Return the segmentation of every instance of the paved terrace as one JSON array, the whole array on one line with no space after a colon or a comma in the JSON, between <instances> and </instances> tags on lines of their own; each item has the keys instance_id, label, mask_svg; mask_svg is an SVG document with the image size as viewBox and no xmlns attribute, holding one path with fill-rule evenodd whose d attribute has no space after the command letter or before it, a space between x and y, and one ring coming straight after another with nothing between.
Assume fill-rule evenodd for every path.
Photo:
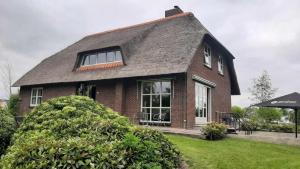
<instances>
[{"instance_id":1,"label":"paved terrace","mask_svg":"<svg viewBox=\"0 0 300 169\"><path fill-rule=\"evenodd\" d=\"M288 133L272 132L254 131L252 135L245 135L245 133L241 131L237 135L231 134L230 133L229 137L236 138L248 139L251 140L260 141L272 143L279 144L296 145L300 146L300 140L299 136L296 140L295 135L295 133Z\"/></svg>"},{"instance_id":2,"label":"paved terrace","mask_svg":"<svg viewBox=\"0 0 300 169\"><path fill-rule=\"evenodd\" d=\"M300 138L295 139L295 134L293 133L289 133L269 132L255 131L250 135L245 135L245 131L240 131L242 132L237 132L237 134L228 134L228 137L234 138L238 138L251 140L258 141L273 143L278 144L296 145L300 146ZM159 127L154 126L150 127L156 129L165 133L175 134L187 136L197 138L204 138L199 129L198 130L194 129L170 128L172 127Z\"/></svg>"}]
</instances>

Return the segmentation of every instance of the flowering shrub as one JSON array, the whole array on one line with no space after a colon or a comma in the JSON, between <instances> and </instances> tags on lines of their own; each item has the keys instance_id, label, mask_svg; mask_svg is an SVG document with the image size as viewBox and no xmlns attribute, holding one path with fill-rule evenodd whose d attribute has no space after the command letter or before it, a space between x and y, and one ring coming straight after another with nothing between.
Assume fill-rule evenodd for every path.
<instances>
[{"instance_id":1,"label":"flowering shrub","mask_svg":"<svg viewBox=\"0 0 300 169\"><path fill-rule=\"evenodd\" d=\"M178 168L181 162L181 158L179 153L163 134L157 131L143 128L132 125L126 118L86 97L78 96L68 96L66 97L59 97L43 103L30 112L21 125L13 137L12 141L12 145L8 150L5 156L3 156L0 162L0 168L8 169L21 168L105 168Z\"/></svg>"},{"instance_id":2,"label":"flowering shrub","mask_svg":"<svg viewBox=\"0 0 300 169\"><path fill-rule=\"evenodd\" d=\"M202 130L204 135L205 135L207 139L211 140L215 140L224 138L226 134L226 129L227 129L226 125L225 125L221 123L211 122L213 123L210 123L205 126L204 126Z\"/></svg>"}]
</instances>

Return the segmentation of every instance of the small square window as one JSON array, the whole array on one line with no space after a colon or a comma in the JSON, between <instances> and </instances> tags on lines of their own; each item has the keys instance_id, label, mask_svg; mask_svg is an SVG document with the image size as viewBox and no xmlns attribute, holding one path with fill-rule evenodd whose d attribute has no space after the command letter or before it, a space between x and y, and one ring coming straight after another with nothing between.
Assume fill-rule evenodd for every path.
<instances>
[{"instance_id":1,"label":"small square window","mask_svg":"<svg viewBox=\"0 0 300 169\"><path fill-rule=\"evenodd\" d=\"M90 61L89 63L89 56L87 55L88 56L84 56L84 58L82 62L82 66L83 65L86 66L84 65L89 65Z\"/></svg>"},{"instance_id":2,"label":"small square window","mask_svg":"<svg viewBox=\"0 0 300 169\"><path fill-rule=\"evenodd\" d=\"M32 107L36 106L40 104L41 104L43 95L43 89L41 88L32 88L31 94L30 105Z\"/></svg>"},{"instance_id":3,"label":"small square window","mask_svg":"<svg viewBox=\"0 0 300 169\"><path fill-rule=\"evenodd\" d=\"M204 48L204 63L206 66L211 67L211 57L212 59L211 54L211 48L207 45L205 45Z\"/></svg>"},{"instance_id":4,"label":"small square window","mask_svg":"<svg viewBox=\"0 0 300 169\"><path fill-rule=\"evenodd\" d=\"M97 56L98 55L94 54L89 56L90 58L90 64L89 62L90 65L97 64Z\"/></svg>"},{"instance_id":5,"label":"small square window","mask_svg":"<svg viewBox=\"0 0 300 169\"><path fill-rule=\"evenodd\" d=\"M218 61L218 71L222 76L224 73L224 61L222 56L219 56Z\"/></svg>"},{"instance_id":6,"label":"small square window","mask_svg":"<svg viewBox=\"0 0 300 169\"><path fill-rule=\"evenodd\" d=\"M108 52L107 55L107 62L114 62L115 58L115 52Z\"/></svg>"},{"instance_id":7,"label":"small square window","mask_svg":"<svg viewBox=\"0 0 300 169\"><path fill-rule=\"evenodd\" d=\"M106 63L106 53L99 53L98 56L98 63Z\"/></svg>"}]
</instances>

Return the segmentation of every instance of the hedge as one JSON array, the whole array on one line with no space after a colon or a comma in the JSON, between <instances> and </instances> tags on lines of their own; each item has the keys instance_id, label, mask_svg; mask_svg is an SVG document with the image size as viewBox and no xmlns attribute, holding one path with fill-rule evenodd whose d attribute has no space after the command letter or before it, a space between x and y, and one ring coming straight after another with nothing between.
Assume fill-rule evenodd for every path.
<instances>
[{"instance_id":1,"label":"hedge","mask_svg":"<svg viewBox=\"0 0 300 169\"><path fill-rule=\"evenodd\" d=\"M2 157L0 167L5 169L20 168L121 168L180 168L181 158L180 154L171 142L160 132L150 129L138 127L130 123L127 118L122 116L108 108L95 102L89 98L81 96L67 96L53 99L43 103L30 112L14 135L12 140L12 144L5 156Z\"/></svg>"}]
</instances>

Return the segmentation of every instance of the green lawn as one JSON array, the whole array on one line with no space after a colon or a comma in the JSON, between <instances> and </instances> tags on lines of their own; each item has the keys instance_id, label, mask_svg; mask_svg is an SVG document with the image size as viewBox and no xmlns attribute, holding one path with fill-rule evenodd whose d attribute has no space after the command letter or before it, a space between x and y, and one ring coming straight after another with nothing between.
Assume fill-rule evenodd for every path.
<instances>
[{"instance_id":1,"label":"green lawn","mask_svg":"<svg viewBox=\"0 0 300 169\"><path fill-rule=\"evenodd\" d=\"M166 135L178 148L182 153L190 168L195 169L202 169L200 168L209 169L287 169L285 168L294 169L300 169L300 147L294 146L280 145L258 142L251 141L239 139L228 138L220 141L209 141L182 136L174 135Z\"/></svg>"}]
</instances>

